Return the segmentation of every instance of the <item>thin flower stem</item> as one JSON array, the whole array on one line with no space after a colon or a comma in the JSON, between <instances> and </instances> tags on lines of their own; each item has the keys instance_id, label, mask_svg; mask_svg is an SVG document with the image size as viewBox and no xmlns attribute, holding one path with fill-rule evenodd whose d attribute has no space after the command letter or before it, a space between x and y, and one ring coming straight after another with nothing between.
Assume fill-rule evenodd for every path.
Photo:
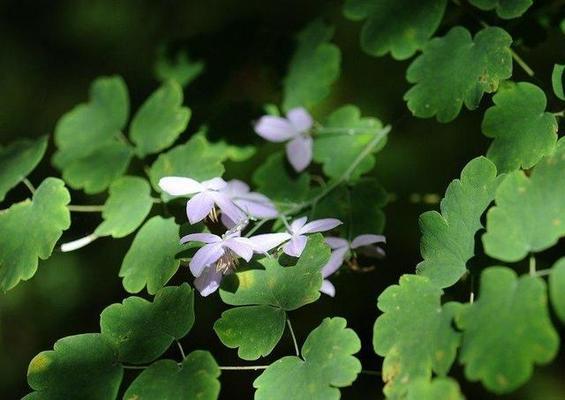
<instances>
[{"instance_id":1,"label":"thin flower stem","mask_svg":"<svg viewBox=\"0 0 565 400\"><path fill-rule=\"evenodd\" d=\"M546 276L551 274L552 270L550 267L549 269L539 270L535 272L535 276L540 277Z\"/></svg>"},{"instance_id":2,"label":"thin flower stem","mask_svg":"<svg viewBox=\"0 0 565 400\"><path fill-rule=\"evenodd\" d=\"M121 366L125 369L137 370L141 370L145 369L149 367L149 365L138 366L134 365L123 365Z\"/></svg>"},{"instance_id":3,"label":"thin flower stem","mask_svg":"<svg viewBox=\"0 0 565 400\"><path fill-rule=\"evenodd\" d=\"M253 228L251 228L249 232L245 235L245 237L249 237L258 230L266 223L272 219L266 218L259 221L255 224Z\"/></svg>"},{"instance_id":4,"label":"thin flower stem","mask_svg":"<svg viewBox=\"0 0 565 400\"><path fill-rule=\"evenodd\" d=\"M565 117L565 110L561 110L563 111L553 113L554 116L557 117Z\"/></svg>"},{"instance_id":5,"label":"thin flower stem","mask_svg":"<svg viewBox=\"0 0 565 400\"><path fill-rule=\"evenodd\" d=\"M529 272L530 276L536 276L536 261L534 256L532 255L530 255L529 262Z\"/></svg>"},{"instance_id":6,"label":"thin flower stem","mask_svg":"<svg viewBox=\"0 0 565 400\"><path fill-rule=\"evenodd\" d=\"M77 250L91 243L95 240L99 238L99 236L94 233L91 234L86 236L82 238L69 242L65 243L60 246L60 250L63 252L68 252L72 251Z\"/></svg>"},{"instance_id":7,"label":"thin flower stem","mask_svg":"<svg viewBox=\"0 0 565 400\"><path fill-rule=\"evenodd\" d=\"M268 365L257 365L253 366L219 366L219 369L222 370L262 370L266 369L270 366Z\"/></svg>"},{"instance_id":8,"label":"thin flower stem","mask_svg":"<svg viewBox=\"0 0 565 400\"><path fill-rule=\"evenodd\" d=\"M298 345L296 338L290 319L287 316L287 324L292 338L295 350L296 356L300 357L300 353Z\"/></svg>"},{"instance_id":9,"label":"thin flower stem","mask_svg":"<svg viewBox=\"0 0 565 400\"><path fill-rule=\"evenodd\" d=\"M181 354L183 361L186 359L186 356L182 345L179 340L176 340L177 345Z\"/></svg>"},{"instance_id":10,"label":"thin flower stem","mask_svg":"<svg viewBox=\"0 0 565 400\"><path fill-rule=\"evenodd\" d=\"M104 207L103 205L67 205L68 209L73 212L99 212L103 211Z\"/></svg>"},{"instance_id":11,"label":"thin flower stem","mask_svg":"<svg viewBox=\"0 0 565 400\"><path fill-rule=\"evenodd\" d=\"M35 188L33 184L26 178L25 177L22 181L22 182L28 189L30 191L32 195L34 194L36 189Z\"/></svg>"},{"instance_id":12,"label":"thin flower stem","mask_svg":"<svg viewBox=\"0 0 565 400\"><path fill-rule=\"evenodd\" d=\"M513 58L521 68L525 71L528 76L532 77L536 74L534 72L524 60L512 49L510 49Z\"/></svg>"}]
</instances>

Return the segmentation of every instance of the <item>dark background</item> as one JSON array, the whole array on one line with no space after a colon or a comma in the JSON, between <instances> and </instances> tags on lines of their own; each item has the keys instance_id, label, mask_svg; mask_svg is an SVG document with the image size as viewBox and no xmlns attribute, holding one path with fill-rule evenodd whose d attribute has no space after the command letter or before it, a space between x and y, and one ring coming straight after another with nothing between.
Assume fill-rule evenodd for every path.
<instances>
[{"instance_id":1,"label":"dark background","mask_svg":"<svg viewBox=\"0 0 565 400\"><path fill-rule=\"evenodd\" d=\"M206 61L206 71L185 90L185 103L194 110L185 139L201 124L208 123L212 137L223 137L235 143L259 143L249 122L261 115L264 102L280 103L280 83L293 48L293 35L312 19L321 16L337 27L334 41L342 51L342 73L329 98L317 111L319 116L344 103L357 104L363 112L393 125L388 145L378 156L375 174L392 195L386 211L387 258L377 263L375 271L364 274L343 273L334 280L338 293L334 299L324 296L316 303L290 313L300 344L325 316L343 316L362 339L363 348L359 356L365 369L380 369L381 359L371 351L372 326L377 315L376 299L383 289L396 282L402 273L412 273L419 259L418 215L439 205L413 201L413 194L436 193L442 195L448 183L458 176L468 160L485 153L489 142L480 132L482 112L491 102L486 96L479 111L465 111L453 122L445 124L410 117L402 97L408 86L403 76L410 61L399 62L387 57L373 58L361 52L358 42L360 24L346 20L341 14L342 1L247 1L225 0L189 1L133 1L72 0L64 1L0 1L0 136L2 145L21 137L34 137L51 133L58 118L76 104L86 100L89 83L99 75L121 74L128 84L133 111L158 85L152 72L157 52L164 45L171 53L186 48L193 57ZM28 362L36 353L50 348L60 337L98 330L99 312L127 296L117 275L123 256L132 240L132 236L119 240L102 239L79 251L68 254L55 253L51 259L41 263L35 278L0 296L0 399L17 399L28 392L25 375ZM489 22L505 27L520 44L516 49L536 72L533 82L544 88L549 98L549 110L558 111L561 106L550 94L550 74L554 62L565 63L564 37L557 27L563 15L562 2L538 2L523 20L498 22L491 13L478 13ZM183 341L186 351L201 348L211 350L220 365L245 364L236 358L236 351L224 348L211 329L224 307L216 296L196 299L197 324ZM533 380L514 394L500 397L506 399L556 399L565 397L565 354L564 350L549 367L537 368ZM258 373L223 371L221 398L252 398L252 381ZM382 386L379 377L361 375L351 388L341 390L344 399L379 399ZM71 240L91 233L100 221L99 214L73 214L73 224L62 240ZM445 33L453 24L462 24L475 33L479 28L475 18L451 2L439 34ZM460 365L452 369L469 399L495 399L479 385L463 381ZM37 186L45 176L58 176L46 158L29 178ZM293 351L287 332L270 358L256 362L261 365ZM104 196L87 196L73 191L73 204L102 204ZM449 290L447 297L466 301L470 285L463 281L455 290ZM13 190L1 208L28 196L24 187ZM549 265L558 257L555 251L540 254L538 261L539 269ZM530 79L515 64L513 80ZM186 269L181 269L175 281L190 279ZM141 172L141 165L133 165L129 173ZM173 347L168 356L179 358ZM136 376L127 371L126 380ZM49 155L55 150L51 140Z\"/></svg>"}]
</instances>

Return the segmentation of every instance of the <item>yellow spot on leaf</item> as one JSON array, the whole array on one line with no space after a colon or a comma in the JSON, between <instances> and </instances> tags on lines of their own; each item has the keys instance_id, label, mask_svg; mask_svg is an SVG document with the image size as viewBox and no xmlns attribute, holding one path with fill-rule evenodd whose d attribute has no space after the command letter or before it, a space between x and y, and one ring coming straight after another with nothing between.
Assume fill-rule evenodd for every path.
<instances>
[{"instance_id":1,"label":"yellow spot on leaf","mask_svg":"<svg viewBox=\"0 0 565 400\"><path fill-rule=\"evenodd\" d=\"M30 363L28 372L29 374L33 374L41 372L47 369L50 364L51 364L52 360L49 356L44 353L41 353L34 357Z\"/></svg>"}]
</instances>

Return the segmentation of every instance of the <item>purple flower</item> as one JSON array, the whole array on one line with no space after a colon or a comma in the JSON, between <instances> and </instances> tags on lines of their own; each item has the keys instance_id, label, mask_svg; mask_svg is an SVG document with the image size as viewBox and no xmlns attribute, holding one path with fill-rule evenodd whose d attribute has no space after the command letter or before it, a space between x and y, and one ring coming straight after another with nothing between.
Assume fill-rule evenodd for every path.
<instances>
[{"instance_id":1,"label":"purple flower","mask_svg":"<svg viewBox=\"0 0 565 400\"><path fill-rule=\"evenodd\" d=\"M327 237L326 242L330 247L333 250L327 263L321 270L322 275L324 279L320 291L332 297L335 297L335 288L331 282L326 278L328 277L338 270L343 263L349 250L355 249L359 249L369 256L384 256L384 251L379 247L370 245L377 243L386 243L384 235L362 234L353 239L351 243L344 239L336 237Z\"/></svg>"},{"instance_id":2,"label":"purple flower","mask_svg":"<svg viewBox=\"0 0 565 400\"><path fill-rule=\"evenodd\" d=\"M225 195L240 209L247 215L254 218L275 218L279 213L269 198L259 193L251 192L249 187L246 183L235 179L228 182L220 191L220 193ZM242 221L233 221L228 215L224 214L222 216L222 221L227 228L232 228Z\"/></svg>"},{"instance_id":3,"label":"purple flower","mask_svg":"<svg viewBox=\"0 0 565 400\"><path fill-rule=\"evenodd\" d=\"M200 182L190 178L182 177L165 177L160 179L159 186L165 192L173 196L193 195L187 203L186 208L187 215L190 223L194 224L203 220L206 216L210 215L213 220L217 219L215 205L232 221L239 221L244 218L244 214L234 203L229 196L221 191L228 185L223 179L218 177L208 180Z\"/></svg>"},{"instance_id":4,"label":"purple flower","mask_svg":"<svg viewBox=\"0 0 565 400\"><path fill-rule=\"evenodd\" d=\"M194 285L202 296L207 296L216 291L219 287L223 276L232 272L237 267L239 256L249 262L253 254L253 249L250 239L239 236L239 231L235 232L228 231L222 237L208 233L196 233L187 235L180 239L182 244L193 241L207 243L197 251L192 258L189 264L190 271L195 278Z\"/></svg>"},{"instance_id":5,"label":"purple flower","mask_svg":"<svg viewBox=\"0 0 565 400\"><path fill-rule=\"evenodd\" d=\"M278 246L285 242L287 242L283 248L283 252L291 256L298 257L301 255L306 245L307 239L306 234L327 231L336 227L342 223L337 219L331 218L315 220L308 223L306 216L293 221L290 225L288 231L283 233L264 234L251 237L253 247L256 252L265 253L273 248Z\"/></svg>"},{"instance_id":6,"label":"purple flower","mask_svg":"<svg viewBox=\"0 0 565 400\"><path fill-rule=\"evenodd\" d=\"M312 146L313 142L309 132L313 124L312 116L303 108L294 108L287 112L287 118L272 116L265 116L261 117L255 126L256 133L265 139L272 142L287 142L286 147L287 158L294 169L298 172L303 171L310 163L312 159Z\"/></svg>"}]
</instances>

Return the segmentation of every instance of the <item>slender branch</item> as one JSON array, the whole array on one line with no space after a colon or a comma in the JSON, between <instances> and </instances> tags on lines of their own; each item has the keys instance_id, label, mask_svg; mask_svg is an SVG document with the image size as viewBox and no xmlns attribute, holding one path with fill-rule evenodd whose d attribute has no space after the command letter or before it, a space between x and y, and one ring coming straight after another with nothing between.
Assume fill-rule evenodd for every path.
<instances>
[{"instance_id":1,"label":"slender branch","mask_svg":"<svg viewBox=\"0 0 565 400\"><path fill-rule=\"evenodd\" d=\"M535 276L540 277L546 276L551 274L552 270L550 267L549 269L539 270L535 272Z\"/></svg>"},{"instance_id":2,"label":"slender branch","mask_svg":"<svg viewBox=\"0 0 565 400\"><path fill-rule=\"evenodd\" d=\"M60 246L60 250L63 252L68 252L72 251L77 250L91 243L95 240L99 238L99 236L94 233L91 234L86 236L82 238L69 242L65 243Z\"/></svg>"},{"instance_id":3,"label":"slender branch","mask_svg":"<svg viewBox=\"0 0 565 400\"><path fill-rule=\"evenodd\" d=\"M22 181L22 182L28 189L30 191L32 195L34 194L36 189L35 188L33 184L26 178L25 177Z\"/></svg>"},{"instance_id":4,"label":"slender branch","mask_svg":"<svg viewBox=\"0 0 565 400\"><path fill-rule=\"evenodd\" d=\"M246 233L245 237L249 237L258 230L266 223L272 219L268 218L264 218L266 219L262 219L255 224L253 228L251 228L249 232Z\"/></svg>"},{"instance_id":5,"label":"slender branch","mask_svg":"<svg viewBox=\"0 0 565 400\"><path fill-rule=\"evenodd\" d=\"M179 340L176 340L177 345L181 354L183 361L186 359L186 356L182 345Z\"/></svg>"},{"instance_id":6,"label":"slender branch","mask_svg":"<svg viewBox=\"0 0 565 400\"><path fill-rule=\"evenodd\" d=\"M300 353L298 345L294 331L292 327L292 325L289 318L287 316L287 324L292 338L295 350L296 356L300 357Z\"/></svg>"},{"instance_id":7,"label":"slender branch","mask_svg":"<svg viewBox=\"0 0 565 400\"><path fill-rule=\"evenodd\" d=\"M530 255L529 262L529 272L530 276L536 276L536 261L534 256L532 255Z\"/></svg>"},{"instance_id":8,"label":"slender branch","mask_svg":"<svg viewBox=\"0 0 565 400\"><path fill-rule=\"evenodd\" d=\"M219 369L222 370L262 370L266 369L270 366L268 365L258 365L254 366L219 366Z\"/></svg>"},{"instance_id":9,"label":"slender branch","mask_svg":"<svg viewBox=\"0 0 565 400\"><path fill-rule=\"evenodd\" d=\"M68 209L73 212L99 212L103 211L104 207L103 205L67 205Z\"/></svg>"},{"instance_id":10,"label":"slender branch","mask_svg":"<svg viewBox=\"0 0 565 400\"><path fill-rule=\"evenodd\" d=\"M512 58L516 61L519 66L525 71L528 76L533 77L535 74L533 70L529 66L513 49L510 49L511 55L512 53Z\"/></svg>"}]
</instances>

